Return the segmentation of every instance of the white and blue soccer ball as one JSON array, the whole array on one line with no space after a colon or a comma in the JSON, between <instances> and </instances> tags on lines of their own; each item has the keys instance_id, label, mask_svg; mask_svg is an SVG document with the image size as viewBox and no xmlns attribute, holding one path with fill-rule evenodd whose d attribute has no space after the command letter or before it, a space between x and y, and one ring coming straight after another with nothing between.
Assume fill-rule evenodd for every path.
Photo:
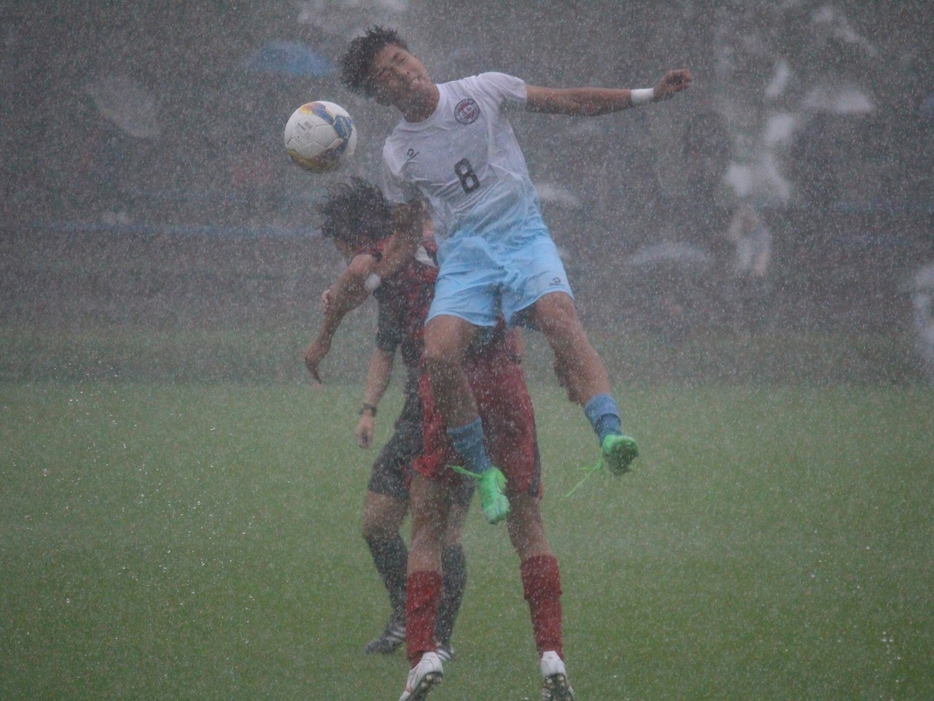
<instances>
[{"instance_id":1,"label":"white and blue soccer ball","mask_svg":"<svg viewBox=\"0 0 934 701\"><path fill-rule=\"evenodd\" d=\"M299 165L313 172L319 173L335 169L345 159L352 155L355 149L357 138L357 131L353 120L345 109L335 103L324 101L315 101L303 105L294 111L285 126L284 135L285 147L290 157Z\"/></svg>"}]
</instances>

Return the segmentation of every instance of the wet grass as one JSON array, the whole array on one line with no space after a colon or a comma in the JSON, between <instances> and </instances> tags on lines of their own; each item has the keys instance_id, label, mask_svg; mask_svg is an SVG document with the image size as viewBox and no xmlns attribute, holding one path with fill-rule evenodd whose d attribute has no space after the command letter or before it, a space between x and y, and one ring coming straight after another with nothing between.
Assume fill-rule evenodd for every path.
<instances>
[{"instance_id":1,"label":"wet grass","mask_svg":"<svg viewBox=\"0 0 934 701\"><path fill-rule=\"evenodd\" d=\"M316 391L297 385L83 383L0 384L0 671L0 699L396 699L406 678L404 658L367 659L359 649L383 624L388 607L358 530L371 453L358 450L351 440L360 385L339 385ZM934 489L934 392L915 387L729 388L644 387L622 396L628 426L639 439L644 453L633 473L617 480L595 474L570 497L564 496L584 475L577 468L595 459L595 443L583 418L552 386L533 387L545 468L547 526L563 570L566 653L579 701L619 699L934 699ZM489 528L474 510L465 538L471 580L454 641L458 655L432 699L536 699L538 693L536 661L515 561L502 527ZM400 398L394 392L380 414L383 439Z\"/></svg>"},{"instance_id":2,"label":"wet grass","mask_svg":"<svg viewBox=\"0 0 934 701\"><path fill-rule=\"evenodd\" d=\"M0 382L58 382L119 381L166 383L209 382L299 382L305 378L301 355L317 323L310 312L308 326L271 323L268 327L254 328L232 325L153 328L128 325L83 325L76 322L70 329L37 324L0 327ZM590 338L608 366L611 377L625 383L809 383L911 384L923 381L909 335L859 332L759 330L752 334L724 328L698 329L674 343L631 326L596 327ZM341 352L332 354L321 367L329 381L353 382L364 375L376 323L371 305L348 316L334 343ZM528 333L527 375L535 381L552 381L552 355L541 335Z\"/></svg>"}]
</instances>

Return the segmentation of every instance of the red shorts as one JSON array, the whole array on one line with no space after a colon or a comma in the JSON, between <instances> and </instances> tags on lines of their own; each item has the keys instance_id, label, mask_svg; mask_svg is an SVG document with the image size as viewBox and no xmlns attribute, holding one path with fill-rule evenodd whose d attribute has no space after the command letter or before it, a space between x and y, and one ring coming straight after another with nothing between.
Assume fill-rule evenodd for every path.
<instances>
[{"instance_id":1,"label":"red shorts","mask_svg":"<svg viewBox=\"0 0 934 701\"><path fill-rule=\"evenodd\" d=\"M541 467L537 444L533 408L512 336L496 335L493 340L465 360L464 370L477 403L484 430L484 444L492 463L502 471L507 481L506 495L525 493L541 498L542 494ZM419 394L422 402L424 422L424 445L422 454L415 460L414 469L426 478L444 480L455 484L467 478L453 471L450 466L463 465L463 460L454 449L446 433L446 425L435 405L427 373L422 373L419 382Z\"/></svg>"}]
</instances>

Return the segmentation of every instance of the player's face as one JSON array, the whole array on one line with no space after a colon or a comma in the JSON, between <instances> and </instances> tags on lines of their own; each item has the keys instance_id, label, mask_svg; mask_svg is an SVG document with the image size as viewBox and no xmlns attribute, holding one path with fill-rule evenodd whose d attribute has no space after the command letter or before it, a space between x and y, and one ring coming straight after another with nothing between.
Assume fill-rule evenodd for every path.
<instances>
[{"instance_id":1,"label":"player's face","mask_svg":"<svg viewBox=\"0 0 934 701\"><path fill-rule=\"evenodd\" d=\"M388 44L375 57L371 66L370 77L377 102L396 106L405 111L406 107L423 102L424 97L434 87L426 68L416 56L398 46Z\"/></svg>"}]
</instances>

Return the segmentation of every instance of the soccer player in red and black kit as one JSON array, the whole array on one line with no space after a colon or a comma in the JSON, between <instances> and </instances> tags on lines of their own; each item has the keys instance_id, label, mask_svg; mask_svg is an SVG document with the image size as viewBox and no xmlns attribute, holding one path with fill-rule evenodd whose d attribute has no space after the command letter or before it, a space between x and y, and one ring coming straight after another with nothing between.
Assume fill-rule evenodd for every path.
<instances>
[{"instance_id":1,"label":"soccer player in red and black kit","mask_svg":"<svg viewBox=\"0 0 934 701\"><path fill-rule=\"evenodd\" d=\"M423 451L423 416L419 385L423 322L432 298L437 269L431 260L424 256L422 262L414 261L373 294L378 303L377 333L355 435L361 448L371 447L376 410L389 383L397 350L406 371L403 409L395 421L393 433L373 464L365 499L362 531L377 570L389 594L392 614L383 632L364 647L366 654L390 654L405 641L406 572L408 552L399 530L409 509L409 476L412 463ZM385 204L380 191L359 178L334 189L318 209L322 219L321 235L332 240L349 265L342 279L352 279L357 271L380 257L385 235ZM473 485L467 482L458 491L451 506L446 542L442 550L443 590L435 633L439 654L445 662L453 657L451 637L466 583L466 568L460 533L473 492ZM305 352L306 363L316 381L320 381L317 366L329 348L331 337L342 319L337 315L330 315L330 289L323 294L326 320L318 336Z\"/></svg>"},{"instance_id":2,"label":"soccer player in red and black kit","mask_svg":"<svg viewBox=\"0 0 934 701\"><path fill-rule=\"evenodd\" d=\"M485 426L488 449L508 477L507 495L511 506L507 521L509 537L518 554L524 594L529 605L543 679L543 698L566 701L574 699L563 662L559 568L545 535L540 508L542 489L540 464L536 441L532 405L519 361L517 337L502 324L476 339L465 358L463 369L477 400L479 413ZM406 644L411 667L401 701L421 701L443 677L442 657L439 653L437 626L446 578L443 552L459 539L463 519L457 512L473 479L453 470L462 458L454 451L433 398L427 373L421 372L418 391L424 416L424 444L411 472L409 495L413 521L406 582ZM350 263L338 280L325 294L325 315L318 335L305 352L306 365L318 381L318 366L330 349L331 340L346 313L367 299L364 283L381 257L382 248L393 229L392 210L377 188L356 177L350 184L336 187L319 210L325 215L322 234L333 239ZM381 306L391 299L412 312L406 327L412 339L421 344L421 329L433 292L433 284L426 284L425 269L435 269L430 256L431 242L427 242L398 272L385 277L375 294Z\"/></svg>"}]
</instances>

